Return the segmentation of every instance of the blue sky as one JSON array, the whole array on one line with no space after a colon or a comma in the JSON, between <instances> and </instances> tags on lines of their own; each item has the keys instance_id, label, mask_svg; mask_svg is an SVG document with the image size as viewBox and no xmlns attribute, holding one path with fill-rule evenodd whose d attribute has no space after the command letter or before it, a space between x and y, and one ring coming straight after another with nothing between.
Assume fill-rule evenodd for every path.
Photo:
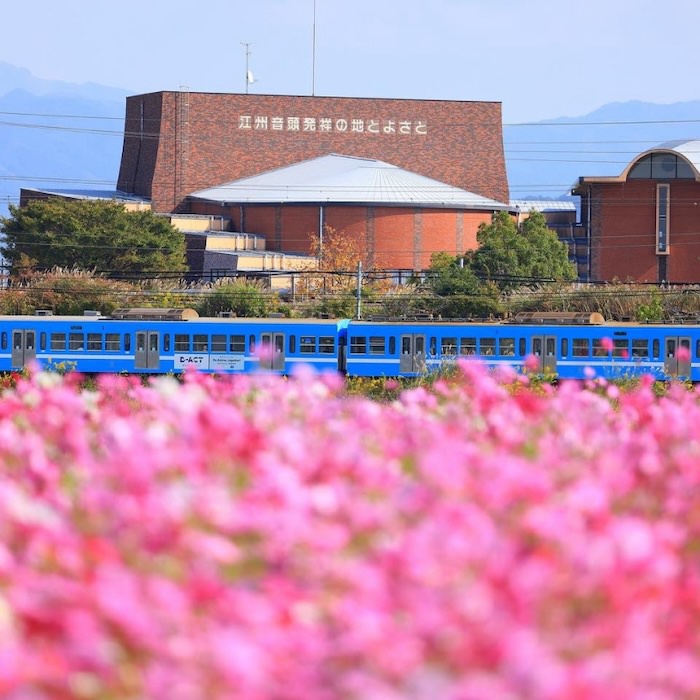
<instances>
[{"instance_id":1,"label":"blue sky","mask_svg":"<svg viewBox=\"0 0 700 700\"><path fill-rule=\"evenodd\" d=\"M315 43L314 38L314 0L80 0L36 0L3 3L3 39L0 43L0 60L29 70L37 77L78 83L93 82L139 93L188 87L191 91L237 92L245 90L246 49L241 42L249 42L249 67L256 80L248 89L256 93L501 101L505 123L587 114L606 103L633 100L667 103L700 99L700 90L693 76L697 60L697 29L700 16L700 0L585 0L581 2L551 0L315 0Z\"/></svg>"}]
</instances>

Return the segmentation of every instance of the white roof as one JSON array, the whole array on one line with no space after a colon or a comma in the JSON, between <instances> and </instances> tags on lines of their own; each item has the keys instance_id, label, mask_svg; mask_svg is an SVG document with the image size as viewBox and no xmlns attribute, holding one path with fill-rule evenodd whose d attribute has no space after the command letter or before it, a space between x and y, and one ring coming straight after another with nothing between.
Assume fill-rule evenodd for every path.
<instances>
[{"instance_id":1,"label":"white roof","mask_svg":"<svg viewBox=\"0 0 700 700\"><path fill-rule=\"evenodd\" d=\"M192 193L191 197L222 202L258 204L275 203L324 203L375 204L391 206L405 205L494 210L509 210L510 206L377 160L331 154L302 162Z\"/></svg>"},{"instance_id":2,"label":"white roof","mask_svg":"<svg viewBox=\"0 0 700 700\"><path fill-rule=\"evenodd\" d=\"M576 206L573 201L559 200L540 200L535 199L531 200L510 200L511 207L521 212L540 211L538 212L553 211L576 211Z\"/></svg>"},{"instance_id":3,"label":"white roof","mask_svg":"<svg viewBox=\"0 0 700 700\"><path fill-rule=\"evenodd\" d=\"M684 157L694 168L696 172L696 176L700 175L700 140L695 139L693 140L683 140L664 142L651 151L662 150L670 150L675 152Z\"/></svg>"}]
</instances>

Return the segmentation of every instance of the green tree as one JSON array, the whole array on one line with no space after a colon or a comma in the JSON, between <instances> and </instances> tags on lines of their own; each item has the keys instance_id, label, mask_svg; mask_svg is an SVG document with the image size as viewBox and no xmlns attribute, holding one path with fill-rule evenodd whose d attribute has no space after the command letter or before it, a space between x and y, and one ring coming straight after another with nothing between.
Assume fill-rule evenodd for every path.
<instances>
[{"instance_id":1,"label":"green tree","mask_svg":"<svg viewBox=\"0 0 700 700\"><path fill-rule=\"evenodd\" d=\"M29 268L49 269L57 267L114 272L185 272L185 237L168 220L149 211L129 212L122 204L103 200L67 200L55 198L34 201L23 207L9 206L10 216L0 219L5 239L0 251L9 263L13 274L22 274Z\"/></svg>"},{"instance_id":2,"label":"green tree","mask_svg":"<svg viewBox=\"0 0 700 700\"><path fill-rule=\"evenodd\" d=\"M556 233L548 228L544 216L538 212L532 212L519 229L512 217L505 212L498 212L493 215L492 223L480 225L477 235L479 248L468 256L468 262L470 267L478 277L493 281L502 289L518 286L529 281L566 280L576 280L576 267L568 260L568 248L565 243L559 241Z\"/></svg>"},{"instance_id":3,"label":"green tree","mask_svg":"<svg viewBox=\"0 0 700 700\"><path fill-rule=\"evenodd\" d=\"M433 253L427 285L438 298L435 305L436 312L447 318L487 317L499 313L501 308L499 290L493 283L480 280L473 270L463 264L462 256L452 256L448 253Z\"/></svg>"}]
</instances>

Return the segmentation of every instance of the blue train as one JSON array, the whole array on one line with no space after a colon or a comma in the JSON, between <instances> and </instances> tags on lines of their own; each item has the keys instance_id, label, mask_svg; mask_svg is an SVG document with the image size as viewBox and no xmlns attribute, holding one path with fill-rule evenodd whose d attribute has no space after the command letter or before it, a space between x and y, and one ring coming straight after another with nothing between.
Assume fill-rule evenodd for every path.
<instances>
[{"instance_id":1,"label":"blue train","mask_svg":"<svg viewBox=\"0 0 700 700\"><path fill-rule=\"evenodd\" d=\"M593 370L597 376L611 378L650 374L660 379L680 378L700 382L700 325L606 323L600 314L523 313L509 321L479 322L455 322L428 320L349 320L266 318L201 318L191 309L122 309L108 316L96 314L66 317L49 315L0 317L0 372L19 370L35 364L48 369L74 370L83 373L179 373L190 367L213 373L244 373L262 369L289 375L301 363L320 371L335 370L351 376L413 377L441 369L460 358L477 358L492 367L505 364L520 370L524 367L563 378L582 379Z\"/></svg>"}]
</instances>

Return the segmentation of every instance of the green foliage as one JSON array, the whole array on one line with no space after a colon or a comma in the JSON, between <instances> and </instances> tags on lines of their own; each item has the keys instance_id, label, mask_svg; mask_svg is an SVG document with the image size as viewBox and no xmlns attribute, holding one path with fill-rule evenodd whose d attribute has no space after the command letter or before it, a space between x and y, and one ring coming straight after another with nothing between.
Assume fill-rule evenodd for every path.
<instances>
[{"instance_id":1,"label":"green foliage","mask_svg":"<svg viewBox=\"0 0 700 700\"><path fill-rule=\"evenodd\" d=\"M277 309L278 303L278 296L265 289L259 284L228 279L218 280L210 289L204 289L199 303L194 306L202 316L215 316L220 312L233 312L236 316L247 317L258 317L265 316Z\"/></svg>"},{"instance_id":2,"label":"green foliage","mask_svg":"<svg viewBox=\"0 0 700 700\"><path fill-rule=\"evenodd\" d=\"M67 200L55 199L32 201L25 207L9 206L10 216L0 219L5 239L0 251L9 262L14 276L24 274L32 267L43 269L63 267L115 272L149 272L172 271L183 272L185 268L185 237L164 218L156 216L152 211L129 212L119 203L100 200Z\"/></svg>"},{"instance_id":3,"label":"green foliage","mask_svg":"<svg viewBox=\"0 0 700 700\"><path fill-rule=\"evenodd\" d=\"M532 212L520 229L510 215L505 212L498 212L493 215L491 224L483 224L479 227L477 238L480 247L468 256L469 265L476 275L487 280L492 280L502 289L514 288L530 280L540 281L553 280L576 280L576 268L568 259L568 247L558 240L557 235L547 227L545 218L541 213Z\"/></svg>"},{"instance_id":4,"label":"green foliage","mask_svg":"<svg viewBox=\"0 0 700 700\"><path fill-rule=\"evenodd\" d=\"M431 257L431 266L427 286L437 297L433 302L435 313L447 318L487 317L498 314L501 310L499 289L492 283L481 281L468 266L463 266L461 256L455 257L445 253L436 253Z\"/></svg>"}]
</instances>

